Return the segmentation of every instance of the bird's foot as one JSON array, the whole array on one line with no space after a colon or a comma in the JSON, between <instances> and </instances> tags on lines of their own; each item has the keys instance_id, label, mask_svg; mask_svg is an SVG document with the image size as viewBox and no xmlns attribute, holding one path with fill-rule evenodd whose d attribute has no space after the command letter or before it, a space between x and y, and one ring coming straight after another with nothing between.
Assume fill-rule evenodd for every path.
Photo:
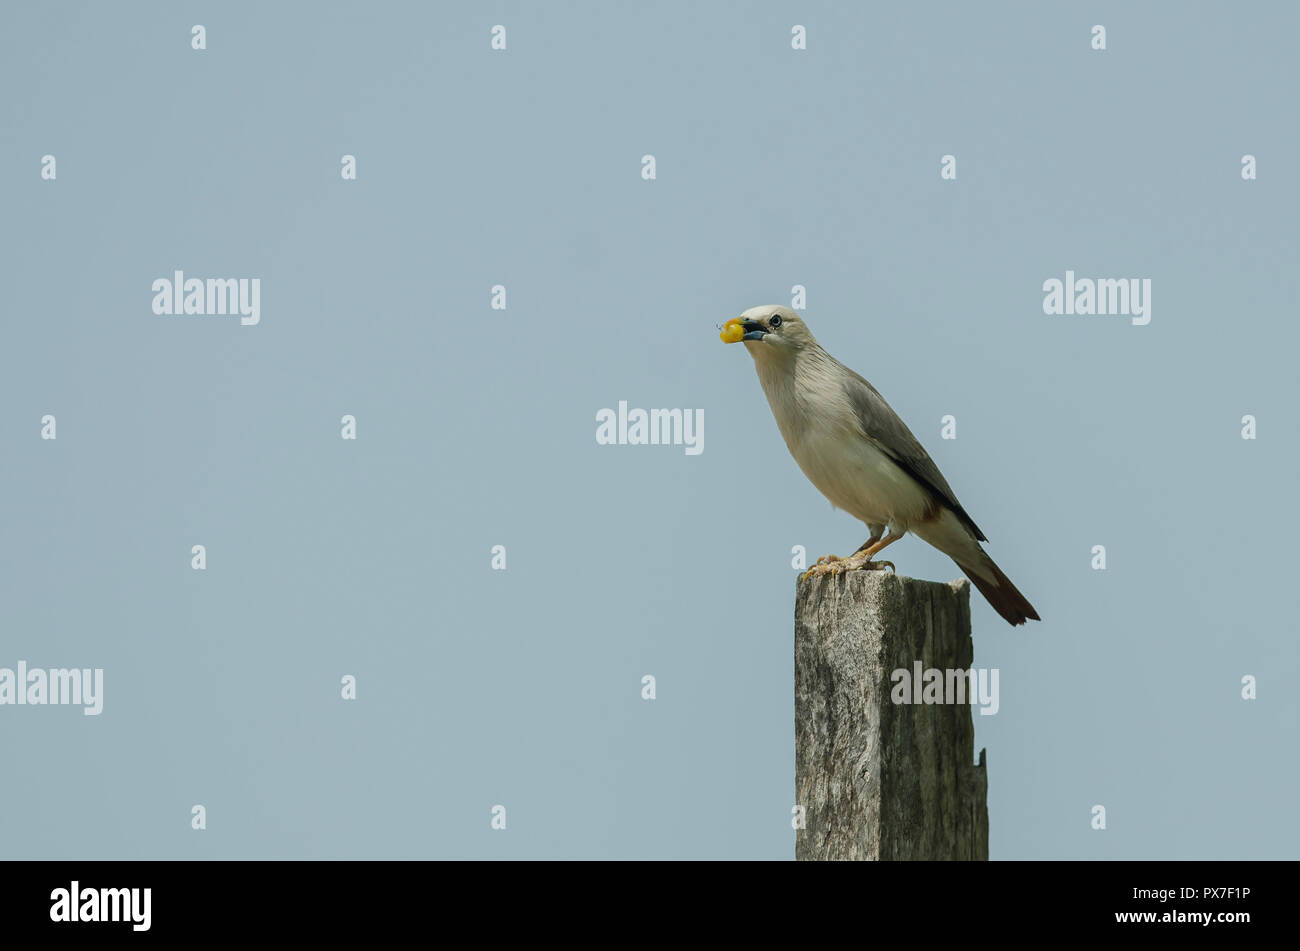
<instances>
[{"instance_id":1,"label":"bird's foot","mask_svg":"<svg viewBox=\"0 0 1300 951\"><path fill-rule=\"evenodd\" d=\"M834 575L853 570L883 570L887 569L897 572L894 563L887 561L874 561L864 551L860 551L846 558L830 555L820 558L801 576L801 580L811 576Z\"/></svg>"},{"instance_id":2,"label":"bird's foot","mask_svg":"<svg viewBox=\"0 0 1300 951\"><path fill-rule=\"evenodd\" d=\"M802 580L810 576L818 575L827 573L827 569L835 563L843 561L839 556L830 554L819 557L814 563L799 579Z\"/></svg>"}]
</instances>

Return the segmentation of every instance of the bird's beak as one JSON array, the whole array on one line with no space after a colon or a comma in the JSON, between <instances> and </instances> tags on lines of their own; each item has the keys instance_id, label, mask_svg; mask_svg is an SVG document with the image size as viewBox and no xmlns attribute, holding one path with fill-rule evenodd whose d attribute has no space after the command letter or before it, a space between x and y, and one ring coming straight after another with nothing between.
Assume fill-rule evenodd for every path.
<instances>
[{"instance_id":1,"label":"bird's beak","mask_svg":"<svg viewBox=\"0 0 1300 951\"><path fill-rule=\"evenodd\" d=\"M733 343L742 341L761 341L768 332L759 322L751 320L744 320L740 318L732 318L724 324L720 337L724 343Z\"/></svg>"}]
</instances>

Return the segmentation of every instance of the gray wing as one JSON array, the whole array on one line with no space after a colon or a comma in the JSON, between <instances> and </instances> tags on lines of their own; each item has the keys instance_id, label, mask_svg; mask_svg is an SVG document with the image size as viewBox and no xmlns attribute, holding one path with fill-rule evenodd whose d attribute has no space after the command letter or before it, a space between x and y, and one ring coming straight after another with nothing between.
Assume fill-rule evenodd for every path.
<instances>
[{"instance_id":1,"label":"gray wing","mask_svg":"<svg viewBox=\"0 0 1300 951\"><path fill-rule=\"evenodd\" d=\"M981 542L987 539L961 505L943 475L917 439L874 387L866 380L845 366L846 376L845 390L863 433L918 482L945 501L962 522L966 524Z\"/></svg>"}]
</instances>

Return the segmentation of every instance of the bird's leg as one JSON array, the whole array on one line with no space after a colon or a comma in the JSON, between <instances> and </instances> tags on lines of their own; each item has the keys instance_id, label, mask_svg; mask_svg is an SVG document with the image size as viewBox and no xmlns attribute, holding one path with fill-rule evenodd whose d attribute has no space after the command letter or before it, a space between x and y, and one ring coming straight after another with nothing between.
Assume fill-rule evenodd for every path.
<instances>
[{"instance_id":1,"label":"bird's leg","mask_svg":"<svg viewBox=\"0 0 1300 951\"><path fill-rule=\"evenodd\" d=\"M837 574L841 572L861 569L876 570L882 570L887 567L891 570L895 570L893 563L886 561L875 562L871 560L875 555L886 547L902 538L905 533L899 532L892 532L886 536L864 547L848 558L828 566L826 570L833 574Z\"/></svg>"},{"instance_id":2,"label":"bird's leg","mask_svg":"<svg viewBox=\"0 0 1300 951\"><path fill-rule=\"evenodd\" d=\"M876 544L881 539L886 529L883 525L878 527L873 527L871 536L861 545L855 554L864 550Z\"/></svg>"}]
</instances>

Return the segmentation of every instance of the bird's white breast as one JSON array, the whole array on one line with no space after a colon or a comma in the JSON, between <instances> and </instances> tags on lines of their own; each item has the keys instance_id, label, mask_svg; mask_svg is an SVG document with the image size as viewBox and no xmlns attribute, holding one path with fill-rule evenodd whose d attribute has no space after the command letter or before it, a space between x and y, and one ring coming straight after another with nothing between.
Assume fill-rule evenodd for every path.
<instances>
[{"instance_id":1,"label":"bird's white breast","mask_svg":"<svg viewBox=\"0 0 1300 951\"><path fill-rule=\"evenodd\" d=\"M760 363L759 376L779 428L791 454L808 479L836 507L871 525L889 525L900 532L924 517L930 500L928 492L862 433L851 405L834 379L822 379L815 369L800 368L794 373L766 373Z\"/></svg>"}]
</instances>

